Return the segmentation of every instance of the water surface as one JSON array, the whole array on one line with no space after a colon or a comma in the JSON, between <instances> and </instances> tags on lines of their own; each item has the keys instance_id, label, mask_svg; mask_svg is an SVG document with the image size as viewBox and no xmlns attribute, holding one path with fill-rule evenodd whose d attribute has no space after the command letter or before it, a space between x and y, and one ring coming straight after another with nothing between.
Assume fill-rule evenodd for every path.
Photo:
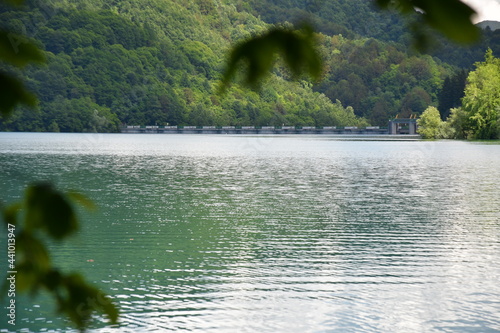
<instances>
[{"instance_id":1,"label":"water surface","mask_svg":"<svg viewBox=\"0 0 500 333\"><path fill-rule=\"evenodd\" d=\"M20 197L24 186L29 182L42 179L51 180L62 189L77 189L93 199L100 207L96 213L82 213L83 230L67 244L54 246L55 261L65 269L83 271L90 280L110 293L121 309L121 324L114 328L107 327L101 318L96 318L92 331L97 332L394 332L500 332L500 214L499 209L500 145L461 142L389 141L348 140L325 136L136 135L0 133L0 184L3 199L10 202ZM64 331L69 324L53 315L53 306L43 297L32 300L19 296L17 329L27 331Z\"/></svg>"}]
</instances>

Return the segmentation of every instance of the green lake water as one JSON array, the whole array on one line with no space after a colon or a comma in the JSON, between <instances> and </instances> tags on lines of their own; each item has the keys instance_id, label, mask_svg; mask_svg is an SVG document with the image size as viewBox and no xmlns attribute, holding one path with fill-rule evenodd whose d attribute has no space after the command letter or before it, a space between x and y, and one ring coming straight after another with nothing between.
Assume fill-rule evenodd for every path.
<instances>
[{"instance_id":1,"label":"green lake water","mask_svg":"<svg viewBox=\"0 0 500 333\"><path fill-rule=\"evenodd\" d=\"M20 198L24 185L35 180L50 180L63 189L77 189L98 204L97 212L82 212L82 230L66 243L52 246L55 263L67 271L78 270L111 295L121 310L120 325L110 328L102 318L96 317L91 332L401 332L500 332L500 145L483 143L370 140L325 136L251 136L0 133L0 197L8 203ZM54 315L54 305L43 295L35 299L19 295L15 328L0 318L0 332L65 332L71 325ZM7 272L5 227L1 237L1 277Z\"/></svg>"}]
</instances>

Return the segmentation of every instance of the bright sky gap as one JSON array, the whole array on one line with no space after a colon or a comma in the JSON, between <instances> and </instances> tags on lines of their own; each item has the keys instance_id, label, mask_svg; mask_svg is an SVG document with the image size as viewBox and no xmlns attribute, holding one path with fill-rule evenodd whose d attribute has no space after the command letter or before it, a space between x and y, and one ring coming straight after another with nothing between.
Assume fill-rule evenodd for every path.
<instances>
[{"instance_id":1,"label":"bright sky gap","mask_svg":"<svg viewBox=\"0 0 500 333\"><path fill-rule=\"evenodd\" d=\"M465 3L472 7L477 13L477 17L474 18L474 23L476 23L487 20L494 21L500 21L500 0L461 0Z\"/></svg>"}]
</instances>

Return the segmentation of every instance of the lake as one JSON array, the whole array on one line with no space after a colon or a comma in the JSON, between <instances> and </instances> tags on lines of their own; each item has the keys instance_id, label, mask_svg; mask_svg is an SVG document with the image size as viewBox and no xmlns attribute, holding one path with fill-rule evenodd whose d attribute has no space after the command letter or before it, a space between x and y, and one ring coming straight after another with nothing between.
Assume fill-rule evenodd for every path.
<instances>
[{"instance_id":1,"label":"lake","mask_svg":"<svg viewBox=\"0 0 500 333\"><path fill-rule=\"evenodd\" d=\"M1 197L8 203L20 198L24 185L35 180L50 180L62 189L77 189L98 204L97 212L81 212L82 229L66 243L53 246L54 263L68 271L78 270L111 295L121 309L120 326L108 328L102 318L96 317L91 332L406 332L500 332L500 144L443 141L367 140L338 136L271 136L0 133L0 175ZM17 330L25 332L65 332L69 324L54 315L54 305L43 296L34 299L18 295ZM2 232L2 277L5 273L6 235ZM0 332L8 332L9 325L0 320Z\"/></svg>"}]
</instances>

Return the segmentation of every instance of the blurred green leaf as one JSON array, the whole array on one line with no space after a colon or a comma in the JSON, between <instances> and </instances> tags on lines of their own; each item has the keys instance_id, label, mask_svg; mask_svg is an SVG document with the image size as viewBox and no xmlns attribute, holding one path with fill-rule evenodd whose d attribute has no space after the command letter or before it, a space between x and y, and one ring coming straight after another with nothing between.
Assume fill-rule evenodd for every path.
<instances>
[{"instance_id":1,"label":"blurred green leaf","mask_svg":"<svg viewBox=\"0 0 500 333\"><path fill-rule=\"evenodd\" d=\"M22 204L20 203L15 203L3 208L1 204L0 205L1 210L3 213L4 222L7 224L17 225L17 215L22 208Z\"/></svg>"},{"instance_id":2,"label":"blurred green leaf","mask_svg":"<svg viewBox=\"0 0 500 333\"><path fill-rule=\"evenodd\" d=\"M8 116L18 104L24 104L32 107L36 106L37 100L35 96L26 90L22 82L15 78L0 71L0 116Z\"/></svg>"},{"instance_id":3,"label":"blurred green leaf","mask_svg":"<svg viewBox=\"0 0 500 333\"><path fill-rule=\"evenodd\" d=\"M18 67L23 67L32 63L41 63L45 61L44 53L31 41L25 37L8 31L0 30L0 61L9 63ZM8 116L18 104L22 104L32 107L36 105L37 100L34 95L27 91L25 87L21 81L11 75L4 72L0 72L0 116ZM20 3L23 1L12 1L12 3Z\"/></svg>"},{"instance_id":4,"label":"blurred green leaf","mask_svg":"<svg viewBox=\"0 0 500 333\"><path fill-rule=\"evenodd\" d=\"M58 241L78 230L78 224L76 216L72 206L63 194L55 189L49 183L40 183L31 186L27 189L26 196L26 227L29 231L36 229L43 229L52 237Z\"/></svg>"},{"instance_id":5,"label":"blurred green leaf","mask_svg":"<svg viewBox=\"0 0 500 333\"><path fill-rule=\"evenodd\" d=\"M101 292L99 292L99 299L101 299L100 307L103 312L107 315L112 325L113 324L117 324L118 322L119 315L119 311L115 304L112 301L108 296Z\"/></svg>"},{"instance_id":6,"label":"blurred green leaf","mask_svg":"<svg viewBox=\"0 0 500 333\"><path fill-rule=\"evenodd\" d=\"M6 3L11 5L18 6L22 5L24 2L24 0L2 0L2 2Z\"/></svg>"},{"instance_id":7,"label":"blurred green leaf","mask_svg":"<svg viewBox=\"0 0 500 333\"><path fill-rule=\"evenodd\" d=\"M480 29L473 24L472 17L476 12L460 0L376 0L377 4L384 9L393 8L404 14L414 13L418 10L421 14L425 22L431 27L442 33L451 40L461 43L472 43L478 40L480 36Z\"/></svg>"},{"instance_id":8,"label":"blurred green leaf","mask_svg":"<svg viewBox=\"0 0 500 333\"><path fill-rule=\"evenodd\" d=\"M53 269L46 274L45 275L43 281L47 289L53 292L57 292L61 285L63 281L63 275L57 270Z\"/></svg>"},{"instance_id":9,"label":"blurred green leaf","mask_svg":"<svg viewBox=\"0 0 500 333\"><path fill-rule=\"evenodd\" d=\"M18 272L16 280L16 285L19 292L28 291L33 295L37 294L38 291L42 282L39 276L43 276L50 270L51 264L49 253L43 243L36 237L35 237L30 233L23 230L16 236L16 251L17 255L16 260L17 263L16 268Z\"/></svg>"},{"instance_id":10,"label":"blurred green leaf","mask_svg":"<svg viewBox=\"0 0 500 333\"><path fill-rule=\"evenodd\" d=\"M93 286L87 284L81 275L77 274L72 274L65 277L62 282L63 286L66 291L65 296L60 299L59 310L64 313L76 323L79 329L82 329L86 327L91 316L94 311L101 311L108 316L110 322L114 324L117 323L118 317L118 310L108 297L101 291Z\"/></svg>"},{"instance_id":11,"label":"blurred green leaf","mask_svg":"<svg viewBox=\"0 0 500 333\"><path fill-rule=\"evenodd\" d=\"M477 40L480 36L480 30L472 23L471 18L475 12L469 6L458 0L441 0L437 1L433 0L419 0L414 2L416 2L418 7L424 11L424 16L429 25L436 29L452 40L463 43L471 43Z\"/></svg>"},{"instance_id":12,"label":"blurred green leaf","mask_svg":"<svg viewBox=\"0 0 500 333\"><path fill-rule=\"evenodd\" d=\"M26 263L30 263L25 268L31 271L35 271L37 273L41 272L45 272L49 270L51 263L49 254L43 243L36 237L32 234L23 230L16 236L16 249L21 255L17 259L20 265L26 265Z\"/></svg>"},{"instance_id":13,"label":"blurred green leaf","mask_svg":"<svg viewBox=\"0 0 500 333\"><path fill-rule=\"evenodd\" d=\"M89 210L96 210L96 206L92 200L91 200L86 196L78 192L74 191L68 191L67 194L68 198L69 198L75 202L79 203L80 205Z\"/></svg>"},{"instance_id":14,"label":"blurred green leaf","mask_svg":"<svg viewBox=\"0 0 500 333\"><path fill-rule=\"evenodd\" d=\"M309 28L304 28L300 30L296 30L281 28L272 28L264 34L245 41L235 46L231 53L227 68L223 76L222 83L222 88L225 89L242 63L247 65L247 69L245 83L252 87L256 87L259 83L270 71L277 55L281 55L294 76L297 77L305 73L316 79L320 77L322 69L322 61L315 47L313 31Z\"/></svg>"},{"instance_id":15,"label":"blurred green leaf","mask_svg":"<svg viewBox=\"0 0 500 333\"><path fill-rule=\"evenodd\" d=\"M25 37L11 32L0 30L0 59L18 67L23 67L31 63L43 63L45 59L44 53L32 42Z\"/></svg>"}]
</instances>

